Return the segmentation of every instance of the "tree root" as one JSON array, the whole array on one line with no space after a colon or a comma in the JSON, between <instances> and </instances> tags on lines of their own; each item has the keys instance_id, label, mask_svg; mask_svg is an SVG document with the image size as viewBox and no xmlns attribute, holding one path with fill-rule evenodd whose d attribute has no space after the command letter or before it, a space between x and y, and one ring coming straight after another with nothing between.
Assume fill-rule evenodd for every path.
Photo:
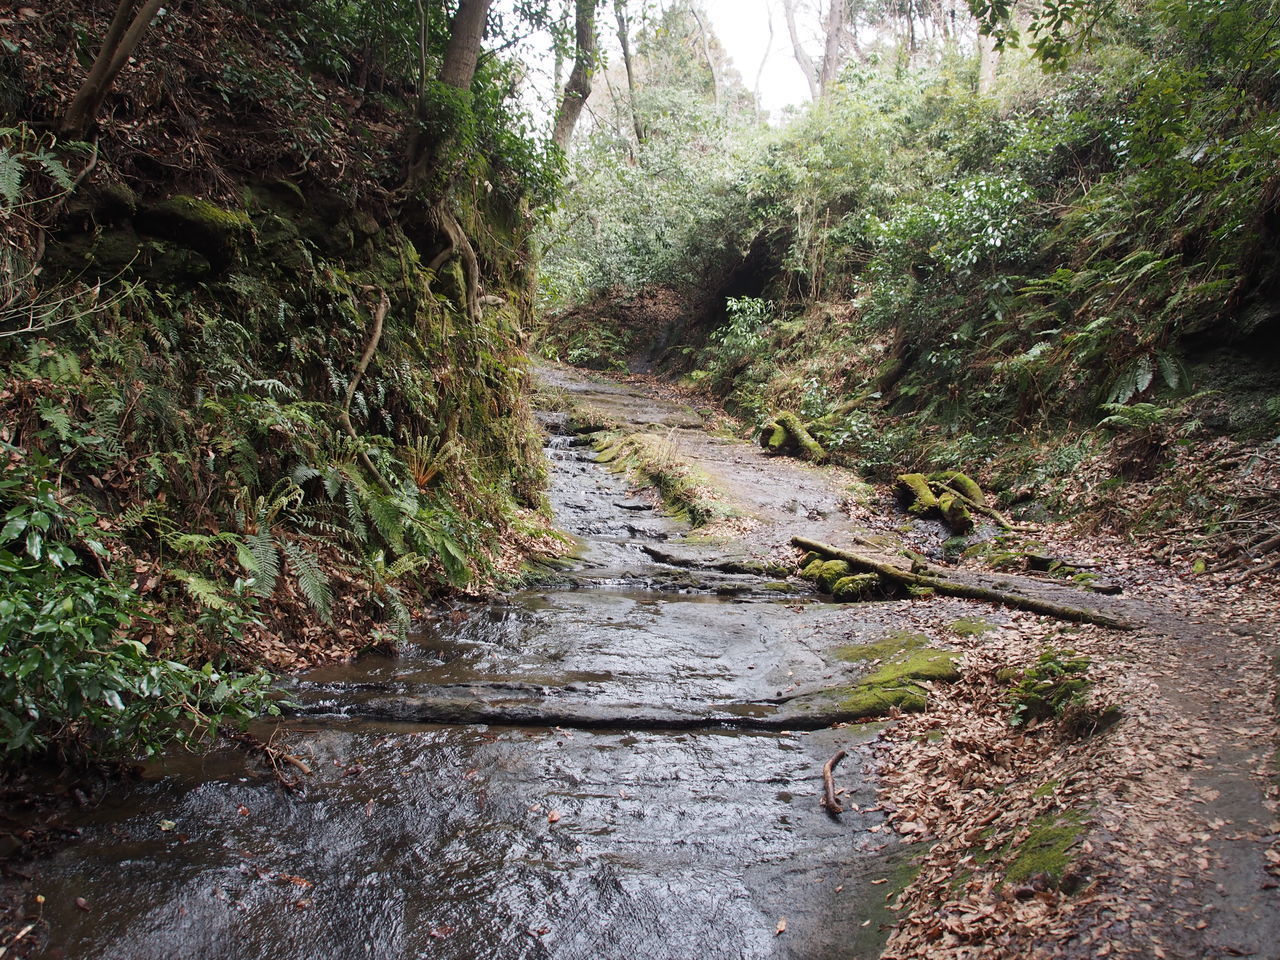
<instances>
[{"instance_id":1,"label":"tree root","mask_svg":"<svg viewBox=\"0 0 1280 960\"><path fill-rule=\"evenodd\" d=\"M824 791L821 804L831 815L837 815L845 811L835 796L833 773L835 767L848 753L842 749L835 753L831 759L824 765L823 770Z\"/></svg>"},{"instance_id":2,"label":"tree root","mask_svg":"<svg viewBox=\"0 0 1280 960\"><path fill-rule=\"evenodd\" d=\"M864 555L851 552L796 535L791 541L794 546L846 562L853 568L876 573L887 579L908 587L927 588L944 595L981 600L1074 622L1091 623L1116 629L1128 630L1135 628L1132 623L1100 612L1062 605L997 589L962 583L947 579L944 573L933 568L924 567L922 572L916 572Z\"/></svg>"},{"instance_id":3,"label":"tree root","mask_svg":"<svg viewBox=\"0 0 1280 960\"><path fill-rule=\"evenodd\" d=\"M340 421L346 433L357 444L357 455L361 462L383 488L390 493L395 490L384 477L368 455L350 419L350 408L356 391L375 353L383 331L384 322L390 307L390 301L385 291L379 291L380 297L378 305L374 312L372 333L352 378L348 385L343 405L340 411Z\"/></svg>"}]
</instances>

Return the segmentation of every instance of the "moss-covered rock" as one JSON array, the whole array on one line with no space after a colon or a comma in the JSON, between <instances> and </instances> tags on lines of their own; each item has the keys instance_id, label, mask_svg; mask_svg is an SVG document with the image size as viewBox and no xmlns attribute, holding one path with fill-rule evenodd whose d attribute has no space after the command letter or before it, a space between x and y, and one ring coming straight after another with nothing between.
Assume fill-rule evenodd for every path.
<instances>
[{"instance_id":1,"label":"moss-covered rock","mask_svg":"<svg viewBox=\"0 0 1280 960\"><path fill-rule=\"evenodd\" d=\"M90 200L94 211L94 216L98 223L113 223L136 214L139 207L139 200L134 190L125 184L117 182L98 184L93 188Z\"/></svg>"},{"instance_id":2,"label":"moss-covered rock","mask_svg":"<svg viewBox=\"0 0 1280 960\"><path fill-rule=\"evenodd\" d=\"M252 223L246 213L221 207L209 201L186 195L178 195L147 206L139 214L137 220L140 230L188 247L202 254L217 268L226 266L252 234Z\"/></svg>"},{"instance_id":3,"label":"moss-covered rock","mask_svg":"<svg viewBox=\"0 0 1280 960\"><path fill-rule=\"evenodd\" d=\"M947 492L937 498L938 509L947 525L955 534L966 534L972 531L974 524L972 516L965 502L954 494Z\"/></svg>"},{"instance_id":4,"label":"moss-covered rock","mask_svg":"<svg viewBox=\"0 0 1280 960\"><path fill-rule=\"evenodd\" d=\"M820 563L816 570L815 580L824 593L832 593L837 582L852 575L853 571L847 562L840 560L827 560Z\"/></svg>"},{"instance_id":5,"label":"moss-covered rock","mask_svg":"<svg viewBox=\"0 0 1280 960\"><path fill-rule=\"evenodd\" d=\"M855 602L867 599L879 591L881 584L879 575L874 573L864 573L843 577L835 582L831 591L833 600L840 602Z\"/></svg>"}]
</instances>

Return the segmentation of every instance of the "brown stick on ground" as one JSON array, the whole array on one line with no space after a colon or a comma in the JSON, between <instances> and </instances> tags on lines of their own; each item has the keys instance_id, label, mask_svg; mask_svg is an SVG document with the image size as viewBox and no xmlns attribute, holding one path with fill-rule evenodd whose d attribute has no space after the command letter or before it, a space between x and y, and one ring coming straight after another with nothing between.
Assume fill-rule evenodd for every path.
<instances>
[{"instance_id":1,"label":"brown stick on ground","mask_svg":"<svg viewBox=\"0 0 1280 960\"><path fill-rule=\"evenodd\" d=\"M310 775L312 771L311 767L301 759L274 745L263 741L249 733L224 728L221 732L224 736L248 749L261 753L269 762L276 780L288 790L296 790L299 785L298 781L287 778L281 768L281 764L288 764L304 775Z\"/></svg>"},{"instance_id":2,"label":"brown stick on ground","mask_svg":"<svg viewBox=\"0 0 1280 960\"><path fill-rule=\"evenodd\" d=\"M879 574L883 577L910 586L930 588L940 594L987 601L1017 609L1021 609L1073 622L1092 623L1117 629L1133 629L1133 623L1096 611L1056 604L1049 601L992 588L956 582L946 578L944 573L934 568L927 568L932 575L917 573L877 559L838 548L802 537L792 537L792 544L801 549L844 561L854 568Z\"/></svg>"},{"instance_id":3,"label":"brown stick on ground","mask_svg":"<svg viewBox=\"0 0 1280 960\"><path fill-rule=\"evenodd\" d=\"M829 812L834 815L844 812L842 805L836 800L833 775L834 767L848 754L842 749L835 753L831 759L827 761L823 768L824 793L820 804Z\"/></svg>"}]
</instances>

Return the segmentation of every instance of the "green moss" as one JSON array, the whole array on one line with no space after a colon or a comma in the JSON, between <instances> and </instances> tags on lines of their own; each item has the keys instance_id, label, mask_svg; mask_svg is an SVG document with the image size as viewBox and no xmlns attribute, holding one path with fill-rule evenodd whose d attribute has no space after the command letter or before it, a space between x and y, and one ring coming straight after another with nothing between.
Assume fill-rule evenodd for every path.
<instances>
[{"instance_id":1,"label":"green moss","mask_svg":"<svg viewBox=\"0 0 1280 960\"><path fill-rule=\"evenodd\" d=\"M811 561L803 567L800 574L802 578L816 581L821 571L824 561L819 557Z\"/></svg>"},{"instance_id":2,"label":"green moss","mask_svg":"<svg viewBox=\"0 0 1280 960\"><path fill-rule=\"evenodd\" d=\"M995 625L981 618L959 618L950 624L951 632L961 636L976 636L995 629Z\"/></svg>"},{"instance_id":3,"label":"green moss","mask_svg":"<svg viewBox=\"0 0 1280 960\"><path fill-rule=\"evenodd\" d=\"M908 508L910 512L917 514L923 514L938 507L938 501L929 487L928 481L923 474L917 473L901 474L897 478L900 485L912 500Z\"/></svg>"},{"instance_id":4,"label":"green moss","mask_svg":"<svg viewBox=\"0 0 1280 960\"><path fill-rule=\"evenodd\" d=\"M950 529L957 534L966 534L974 528L974 522L967 506L963 500L951 493L943 493L937 500L937 505L945 521Z\"/></svg>"},{"instance_id":5,"label":"green moss","mask_svg":"<svg viewBox=\"0 0 1280 960\"><path fill-rule=\"evenodd\" d=\"M1036 789L1032 794L1032 798L1043 798L1053 793L1060 785L1060 781L1054 779L1048 781Z\"/></svg>"},{"instance_id":6,"label":"green moss","mask_svg":"<svg viewBox=\"0 0 1280 960\"><path fill-rule=\"evenodd\" d=\"M847 562L839 560L822 561L817 570L816 579L819 586L825 593L832 593L837 582L842 579L849 577L853 571Z\"/></svg>"},{"instance_id":7,"label":"green moss","mask_svg":"<svg viewBox=\"0 0 1280 960\"><path fill-rule=\"evenodd\" d=\"M862 600L874 594L880 588L880 578L878 574L872 573L865 573L841 578L835 582L832 588L832 598L838 602L854 602Z\"/></svg>"},{"instance_id":8,"label":"green moss","mask_svg":"<svg viewBox=\"0 0 1280 960\"><path fill-rule=\"evenodd\" d=\"M827 454L823 447L814 439L797 415L791 412L781 412L776 419L777 426L785 432L788 444L795 447L798 453L802 458L818 464L825 462L827 458Z\"/></svg>"},{"instance_id":9,"label":"green moss","mask_svg":"<svg viewBox=\"0 0 1280 960\"><path fill-rule=\"evenodd\" d=\"M785 429L774 420L763 427L761 435L761 447L773 453L781 453L787 445L787 434Z\"/></svg>"},{"instance_id":10,"label":"green moss","mask_svg":"<svg viewBox=\"0 0 1280 960\"><path fill-rule=\"evenodd\" d=\"M986 497L980 486L967 475L959 471L942 471L929 474L928 481L948 486L979 505L986 505L987 501Z\"/></svg>"},{"instance_id":11,"label":"green moss","mask_svg":"<svg viewBox=\"0 0 1280 960\"><path fill-rule=\"evenodd\" d=\"M1083 830L1083 817L1078 813L1067 811L1062 813L1041 815L1032 822L1028 837L1009 851L1012 857L1006 872L1006 880L1010 883L1022 883L1033 877L1043 877L1056 886L1061 883L1070 862L1069 850L1080 840Z\"/></svg>"},{"instance_id":12,"label":"green moss","mask_svg":"<svg viewBox=\"0 0 1280 960\"><path fill-rule=\"evenodd\" d=\"M923 682L953 682L960 677L954 662L961 654L955 651L921 650L899 659L889 661L855 685L839 701L839 708L857 717L880 715L894 708L906 711L922 711L927 706L927 691L919 684Z\"/></svg>"},{"instance_id":13,"label":"green moss","mask_svg":"<svg viewBox=\"0 0 1280 960\"><path fill-rule=\"evenodd\" d=\"M917 650L927 645L928 637L922 633L905 631L895 631L874 642L840 647L834 652L837 659L848 662L857 662L886 659Z\"/></svg>"},{"instance_id":14,"label":"green moss","mask_svg":"<svg viewBox=\"0 0 1280 960\"><path fill-rule=\"evenodd\" d=\"M218 265L224 265L232 259L242 242L252 233L252 223L245 212L225 209L209 201L186 195L178 195L151 205L138 217L140 227L145 231L196 250Z\"/></svg>"}]
</instances>

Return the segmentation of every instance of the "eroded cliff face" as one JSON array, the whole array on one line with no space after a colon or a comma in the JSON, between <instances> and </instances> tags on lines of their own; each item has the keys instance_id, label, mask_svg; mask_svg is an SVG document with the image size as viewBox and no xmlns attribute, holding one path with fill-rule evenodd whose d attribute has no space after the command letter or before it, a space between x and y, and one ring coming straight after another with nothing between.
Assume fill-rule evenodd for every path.
<instances>
[{"instance_id":1,"label":"eroded cliff face","mask_svg":"<svg viewBox=\"0 0 1280 960\"><path fill-rule=\"evenodd\" d=\"M177 6L153 25L144 49L121 77L89 144L69 148L48 136L84 68L59 43L68 30L101 35L105 15L88 3L65 3L15 20L16 37L30 55L0 71L0 107L13 127L12 153L31 160L25 186L38 187L36 145L58 158L65 184L51 178L25 232L11 230L18 304L42 322L26 334L1 341L8 381L2 396L7 452L34 476L54 476L65 495L82 505L104 538L103 572L124 583L153 617L129 628L151 649L186 658L293 667L343 656L406 627L414 611L439 592L488 581L541 526L543 467L530 410L523 330L531 313L530 195L507 158L484 139L483 122L438 152L449 168L428 197L405 187L404 155L415 126L412 85L319 66L296 13L257 19L232 5Z\"/></svg>"}]
</instances>

